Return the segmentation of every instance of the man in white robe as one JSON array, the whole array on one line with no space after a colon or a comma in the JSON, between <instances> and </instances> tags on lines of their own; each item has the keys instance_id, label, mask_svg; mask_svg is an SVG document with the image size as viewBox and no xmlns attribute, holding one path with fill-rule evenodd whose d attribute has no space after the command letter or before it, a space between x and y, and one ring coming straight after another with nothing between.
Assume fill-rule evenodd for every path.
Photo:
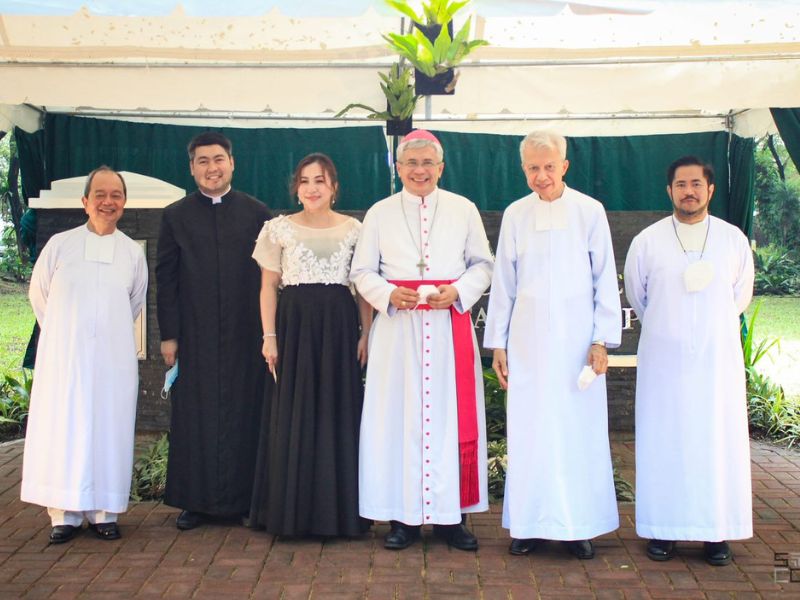
<instances>
[{"instance_id":1,"label":"man in white robe","mask_svg":"<svg viewBox=\"0 0 800 600\"><path fill-rule=\"evenodd\" d=\"M52 527L50 543L63 543L73 538L87 517L91 529L104 541L120 538L116 515L127 510L134 450L134 431L138 390L138 366L134 335L134 320L145 300L148 274L142 247L116 228L127 198L123 178L108 167L101 167L89 174L82 201L89 220L85 225L54 235L43 249L33 269L29 291L30 301L41 329L36 356L35 371L25 445L21 491L21 500L47 507Z\"/></svg>"},{"instance_id":2,"label":"man in white robe","mask_svg":"<svg viewBox=\"0 0 800 600\"><path fill-rule=\"evenodd\" d=\"M493 366L503 387L508 389L507 406L508 462L502 524L511 532L510 554L524 555L534 551L540 539L565 541L570 552L581 559L594 558L592 538L616 529L619 524L608 437L606 387L607 347L618 347L621 339L621 311L612 241L603 204L566 186L562 178L568 168L565 138L552 132L536 132L526 136L520 147L523 173L533 193L511 204L504 213L499 237L483 345L494 350Z\"/></svg>"},{"instance_id":3,"label":"man in white robe","mask_svg":"<svg viewBox=\"0 0 800 600\"><path fill-rule=\"evenodd\" d=\"M361 295L379 312L370 332L370 352L361 425L359 471L360 515L366 518L392 521L384 546L390 549L403 549L418 539L421 524L434 524L434 532L458 550L477 550L477 540L464 524L461 514L488 510L485 420L481 362L468 311L490 284L492 264L491 252L478 210L470 200L436 187L444 167L442 146L429 131L414 131L404 138L397 151L397 168L404 190L376 203L367 212L352 262L351 277Z\"/></svg>"},{"instance_id":4,"label":"man in white robe","mask_svg":"<svg viewBox=\"0 0 800 600\"><path fill-rule=\"evenodd\" d=\"M626 295L643 326L639 343L636 397L636 530L639 535L648 539L647 555L655 561L669 560L674 554L676 540L704 541L705 560L716 566L731 563L732 553L726 540L752 537L751 480L745 378L738 318L752 299L754 276L753 259L748 240L738 228L708 214L708 206L714 191L714 170L694 156L679 158L667 170L667 192L674 206L674 214L655 223L634 238L628 252L624 273Z\"/></svg>"}]
</instances>

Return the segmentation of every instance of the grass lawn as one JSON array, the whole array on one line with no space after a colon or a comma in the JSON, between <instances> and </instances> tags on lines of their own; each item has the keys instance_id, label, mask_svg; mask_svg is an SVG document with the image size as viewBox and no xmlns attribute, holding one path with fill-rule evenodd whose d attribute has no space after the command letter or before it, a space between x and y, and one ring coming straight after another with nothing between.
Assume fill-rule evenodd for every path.
<instances>
[{"instance_id":1,"label":"grass lawn","mask_svg":"<svg viewBox=\"0 0 800 600\"><path fill-rule=\"evenodd\" d=\"M800 341L800 297L786 297L763 296L754 298L746 313L748 321L756 305L761 302L759 312L755 326L756 338L761 339L765 337L776 337L788 341L795 340Z\"/></svg>"},{"instance_id":2,"label":"grass lawn","mask_svg":"<svg viewBox=\"0 0 800 600\"><path fill-rule=\"evenodd\" d=\"M0 280L0 373L19 370L35 320L27 295L27 285L6 282Z\"/></svg>"}]
</instances>

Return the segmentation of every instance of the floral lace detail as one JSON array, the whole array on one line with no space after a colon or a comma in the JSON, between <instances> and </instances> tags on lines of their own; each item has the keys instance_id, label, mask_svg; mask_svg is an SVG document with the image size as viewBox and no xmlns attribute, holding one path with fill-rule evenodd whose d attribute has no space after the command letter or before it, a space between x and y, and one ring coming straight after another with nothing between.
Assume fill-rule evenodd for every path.
<instances>
[{"instance_id":1,"label":"floral lace detail","mask_svg":"<svg viewBox=\"0 0 800 600\"><path fill-rule=\"evenodd\" d=\"M286 216L280 216L268 222L267 233L271 242L281 246L281 286L316 283L349 285L349 275L354 248L359 236L361 223L354 219L335 227L323 230L314 230L319 233L330 232L330 240L334 242L339 238L337 249L327 258L319 256L301 241L297 239L299 227L291 222Z\"/></svg>"}]
</instances>

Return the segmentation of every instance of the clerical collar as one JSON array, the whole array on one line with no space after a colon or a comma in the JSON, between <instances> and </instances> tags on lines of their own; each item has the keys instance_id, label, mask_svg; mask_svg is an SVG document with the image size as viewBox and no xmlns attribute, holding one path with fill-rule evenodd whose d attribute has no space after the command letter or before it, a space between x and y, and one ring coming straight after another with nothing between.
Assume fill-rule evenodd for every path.
<instances>
[{"instance_id":1,"label":"clerical collar","mask_svg":"<svg viewBox=\"0 0 800 600\"><path fill-rule=\"evenodd\" d=\"M198 190L202 195L212 200L212 204L219 204L222 202L222 198L232 190L230 185L221 195L217 196L212 196L206 193L201 190Z\"/></svg>"},{"instance_id":2,"label":"clerical collar","mask_svg":"<svg viewBox=\"0 0 800 600\"><path fill-rule=\"evenodd\" d=\"M435 187L428 195L423 197L415 195L411 193L404 187L401 192L401 196L403 200L407 200L415 204L421 204L425 201L429 201L434 197L438 199L439 192L439 188Z\"/></svg>"}]
</instances>

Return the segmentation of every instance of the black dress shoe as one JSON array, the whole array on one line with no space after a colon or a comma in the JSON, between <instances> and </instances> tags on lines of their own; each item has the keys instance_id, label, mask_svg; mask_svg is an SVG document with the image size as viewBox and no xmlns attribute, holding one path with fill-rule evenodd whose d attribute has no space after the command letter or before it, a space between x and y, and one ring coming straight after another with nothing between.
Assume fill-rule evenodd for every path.
<instances>
[{"instance_id":1,"label":"black dress shoe","mask_svg":"<svg viewBox=\"0 0 800 600\"><path fill-rule=\"evenodd\" d=\"M89 526L100 539L111 541L112 540L116 540L122 537L116 522L111 522L109 523L104 523L90 524Z\"/></svg>"},{"instance_id":2,"label":"black dress shoe","mask_svg":"<svg viewBox=\"0 0 800 600\"><path fill-rule=\"evenodd\" d=\"M710 565L717 566L724 566L730 564L732 560L732 552L727 542L725 541L718 542L704 542L704 552L706 560Z\"/></svg>"},{"instance_id":3,"label":"black dress shoe","mask_svg":"<svg viewBox=\"0 0 800 600\"><path fill-rule=\"evenodd\" d=\"M50 544L55 544L64 543L72 539L78 532L81 528L70 525L57 525L52 528L49 538Z\"/></svg>"},{"instance_id":4,"label":"black dress shoe","mask_svg":"<svg viewBox=\"0 0 800 600\"><path fill-rule=\"evenodd\" d=\"M176 527L180 530L190 530L195 528L202 524L204 521L203 515L199 513L187 510L183 510L177 518L176 521Z\"/></svg>"},{"instance_id":5,"label":"black dress shoe","mask_svg":"<svg viewBox=\"0 0 800 600\"><path fill-rule=\"evenodd\" d=\"M513 538L509 547L509 553L513 555L526 555L532 553L537 547L539 540L533 538L521 539Z\"/></svg>"},{"instance_id":6,"label":"black dress shoe","mask_svg":"<svg viewBox=\"0 0 800 600\"><path fill-rule=\"evenodd\" d=\"M419 538L420 532L420 526L410 526L398 521L390 521L391 529L384 539L384 548L394 550L401 550L408 547Z\"/></svg>"},{"instance_id":7,"label":"black dress shoe","mask_svg":"<svg viewBox=\"0 0 800 600\"><path fill-rule=\"evenodd\" d=\"M565 542L570 553L582 560L594 559L595 554L592 542L589 540L575 540Z\"/></svg>"},{"instance_id":8,"label":"black dress shoe","mask_svg":"<svg viewBox=\"0 0 800 600\"><path fill-rule=\"evenodd\" d=\"M650 539L647 544L646 551L648 558L654 561L666 561L673 558L675 550L675 541L666 540Z\"/></svg>"},{"instance_id":9,"label":"black dress shoe","mask_svg":"<svg viewBox=\"0 0 800 600\"><path fill-rule=\"evenodd\" d=\"M434 535L446 541L449 546L464 551L476 551L478 547L478 543L477 539L467 527L462 523L451 525L434 525Z\"/></svg>"}]
</instances>

